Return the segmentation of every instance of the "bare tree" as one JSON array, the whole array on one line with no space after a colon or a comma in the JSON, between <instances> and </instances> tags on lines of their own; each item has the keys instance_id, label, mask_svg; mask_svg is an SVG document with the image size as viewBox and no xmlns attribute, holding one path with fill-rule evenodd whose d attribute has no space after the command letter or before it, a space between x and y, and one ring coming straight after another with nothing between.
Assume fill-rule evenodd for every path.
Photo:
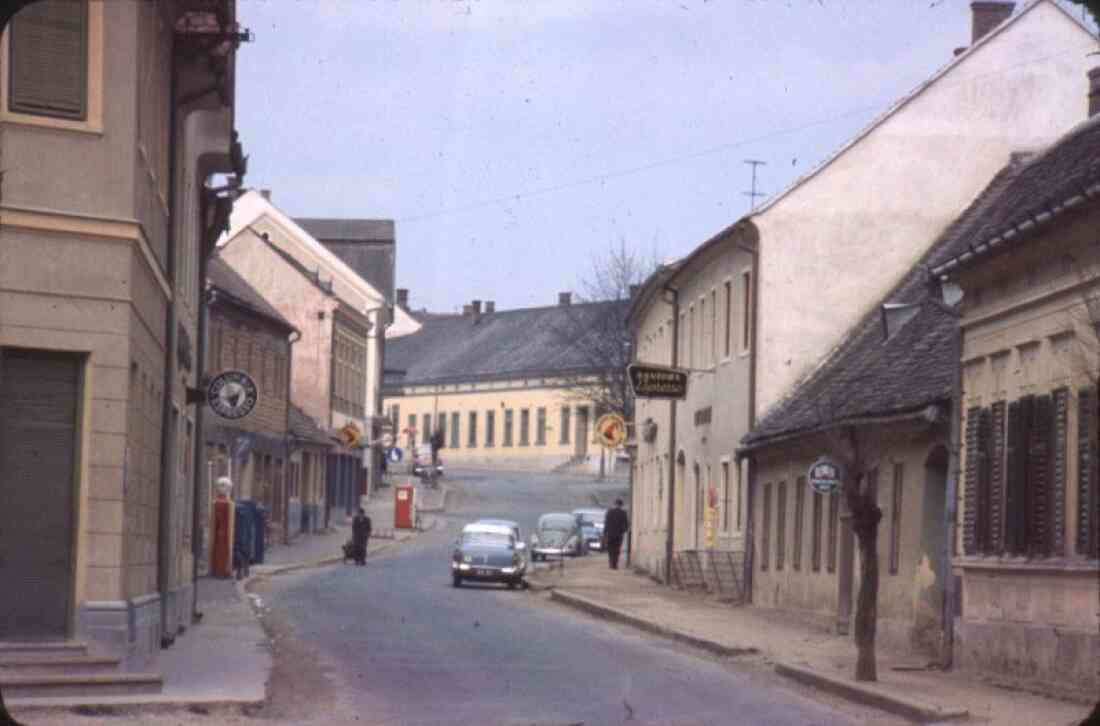
<instances>
[{"instance_id":1,"label":"bare tree","mask_svg":"<svg viewBox=\"0 0 1100 726\"><path fill-rule=\"evenodd\" d=\"M566 383L574 400L591 401L598 410L619 413L629 419L633 412L633 396L625 370L633 355L631 335L627 322L629 303L634 292L658 266L656 259L628 246L623 239L612 245L604 253L593 258L589 275L581 280L577 297L579 304L569 306L564 320L554 332L561 345L572 353L577 365L575 371L566 375Z\"/></svg>"}]
</instances>

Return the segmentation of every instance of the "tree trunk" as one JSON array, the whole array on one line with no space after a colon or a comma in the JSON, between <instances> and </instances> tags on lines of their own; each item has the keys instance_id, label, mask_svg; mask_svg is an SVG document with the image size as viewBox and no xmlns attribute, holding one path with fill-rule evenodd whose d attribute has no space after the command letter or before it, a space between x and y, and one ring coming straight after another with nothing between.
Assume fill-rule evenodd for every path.
<instances>
[{"instance_id":1,"label":"tree trunk","mask_svg":"<svg viewBox=\"0 0 1100 726\"><path fill-rule=\"evenodd\" d=\"M875 643L877 624L877 599L879 580L879 571L877 547L878 527L883 513L869 494L859 494L849 497L849 505L852 511L852 527L857 539L860 555L860 571L861 577L854 622L854 637L857 649L857 659L855 677L856 681L877 681L877 668L875 652Z\"/></svg>"},{"instance_id":2,"label":"tree trunk","mask_svg":"<svg viewBox=\"0 0 1100 726\"><path fill-rule=\"evenodd\" d=\"M21 726L21 724L14 719L7 710L3 700L2 692L0 692L0 726Z\"/></svg>"}]
</instances>

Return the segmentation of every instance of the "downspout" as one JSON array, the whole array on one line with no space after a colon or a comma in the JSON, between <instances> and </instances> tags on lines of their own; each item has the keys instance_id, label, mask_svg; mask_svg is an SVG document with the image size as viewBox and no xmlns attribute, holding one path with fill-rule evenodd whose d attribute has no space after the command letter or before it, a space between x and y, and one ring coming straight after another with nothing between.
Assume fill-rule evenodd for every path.
<instances>
[{"instance_id":1,"label":"downspout","mask_svg":"<svg viewBox=\"0 0 1100 726\"><path fill-rule=\"evenodd\" d=\"M951 398L952 412L950 421L948 471L946 491L944 557L943 555L944 599L942 610L944 645L941 655L943 669L950 669L953 665L955 608L958 595L956 579L952 571L952 559L956 534L957 501L958 483L960 478L961 414L962 373L961 359L963 334L961 326L957 326L953 338L952 362L955 367L955 373L953 377Z\"/></svg>"},{"instance_id":2,"label":"downspout","mask_svg":"<svg viewBox=\"0 0 1100 726\"><path fill-rule=\"evenodd\" d=\"M759 245L758 241L750 245L738 241L737 246L751 255L750 276L752 287L751 303L752 307L749 334L749 365L747 431L752 431L756 422L757 337L759 317L759 292L760 288L759 257ZM755 455L750 455L746 462L746 511L744 543L743 574L744 602L752 603L752 589L754 554L754 492L756 487L757 465Z\"/></svg>"},{"instance_id":3,"label":"downspout","mask_svg":"<svg viewBox=\"0 0 1100 726\"><path fill-rule=\"evenodd\" d=\"M668 456L669 463L668 482L668 519L666 533L665 584L671 585L672 562L674 549L675 513L675 495L677 399L673 398L670 402L669 445ZM671 367L675 368L678 364L679 318L679 298L678 289L665 285L663 290L672 294L673 319L671 341Z\"/></svg>"},{"instance_id":4,"label":"downspout","mask_svg":"<svg viewBox=\"0 0 1100 726\"><path fill-rule=\"evenodd\" d=\"M206 555L203 545L202 535L205 516L206 495L203 484L208 474L205 459L205 401L199 401L195 408L195 428L193 440L193 485L192 552L193 556L192 575L192 622L198 622L203 615L198 609L198 585L200 562ZM204 249L201 253L199 268L200 284L198 315L199 326L197 348L196 381L200 389L204 384L207 372L206 365L209 323L209 298L213 296L213 291L206 291L206 282L208 258Z\"/></svg>"},{"instance_id":5,"label":"downspout","mask_svg":"<svg viewBox=\"0 0 1100 726\"><path fill-rule=\"evenodd\" d=\"M174 468L175 456L173 422L173 392L177 376L177 331L178 325L176 259L178 253L176 227L179 210L177 177L179 148L177 91L178 81L178 65L173 41L170 60L169 117L169 131L170 147L168 177L169 186L168 195L169 214L166 228L167 270L170 287L167 316L165 372L164 377L162 439L158 516L157 580L160 602L161 648L168 648L174 643L175 635L166 631L167 611L167 600L170 589L171 554L169 548L171 528L171 483L175 475Z\"/></svg>"}]
</instances>

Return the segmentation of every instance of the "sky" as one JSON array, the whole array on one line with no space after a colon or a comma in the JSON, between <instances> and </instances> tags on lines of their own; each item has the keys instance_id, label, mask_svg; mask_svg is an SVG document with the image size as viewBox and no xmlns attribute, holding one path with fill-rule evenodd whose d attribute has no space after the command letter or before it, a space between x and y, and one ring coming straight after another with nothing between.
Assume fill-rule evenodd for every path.
<instances>
[{"instance_id":1,"label":"sky","mask_svg":"<svg viewBox=\"0 0 1100 726\"><path fill-rule=\"evenodd\" d=\"M750 211L751 159L766 162L757 168L757 191L769 196L788 186L951 59L953 50L970 42L969 0L238 0L239 19L255 36L237 55L237 124L249 161L246 186L271 189L274 204L293 216L389 218L397 223L397 287L409 288L411 307L452 313L473 299L494 300L500 309L554 304L559 291L582 290L595 260L622 243L649 260L681 257Z\"/></svg>"}]
</instances>

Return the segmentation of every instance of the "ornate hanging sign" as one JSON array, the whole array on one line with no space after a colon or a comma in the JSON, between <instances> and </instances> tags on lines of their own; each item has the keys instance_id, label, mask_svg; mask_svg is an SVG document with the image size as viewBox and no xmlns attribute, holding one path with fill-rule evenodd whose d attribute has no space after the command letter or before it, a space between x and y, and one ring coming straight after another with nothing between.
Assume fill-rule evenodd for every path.
<instances>
[{"instance_id":1,"label":"ornate hanging sign","mask_svg":"<svg viewBox=\"0 0 1100 726\"><path fill-rule=\"evenodd\" d=\"M829 494L839 489L842 477L840 465L827 456L822 456L811 465L808 472L808 482L813 490L822 494Z\"/></svg>"},{"instance_id":2,"label":"ornate hanging sign","mask_svg":"<svg viewBox=\"0 0 1100 726\"><path fill-rule=\"evenodd\" d=\"M207 401L214 412L219 416L229 419L239 419L249 414L255 406L258 398L258 393L256 385L249 375L242 371L226 371L214 377L207 389Z\"/></svg>"}]
</instances>

